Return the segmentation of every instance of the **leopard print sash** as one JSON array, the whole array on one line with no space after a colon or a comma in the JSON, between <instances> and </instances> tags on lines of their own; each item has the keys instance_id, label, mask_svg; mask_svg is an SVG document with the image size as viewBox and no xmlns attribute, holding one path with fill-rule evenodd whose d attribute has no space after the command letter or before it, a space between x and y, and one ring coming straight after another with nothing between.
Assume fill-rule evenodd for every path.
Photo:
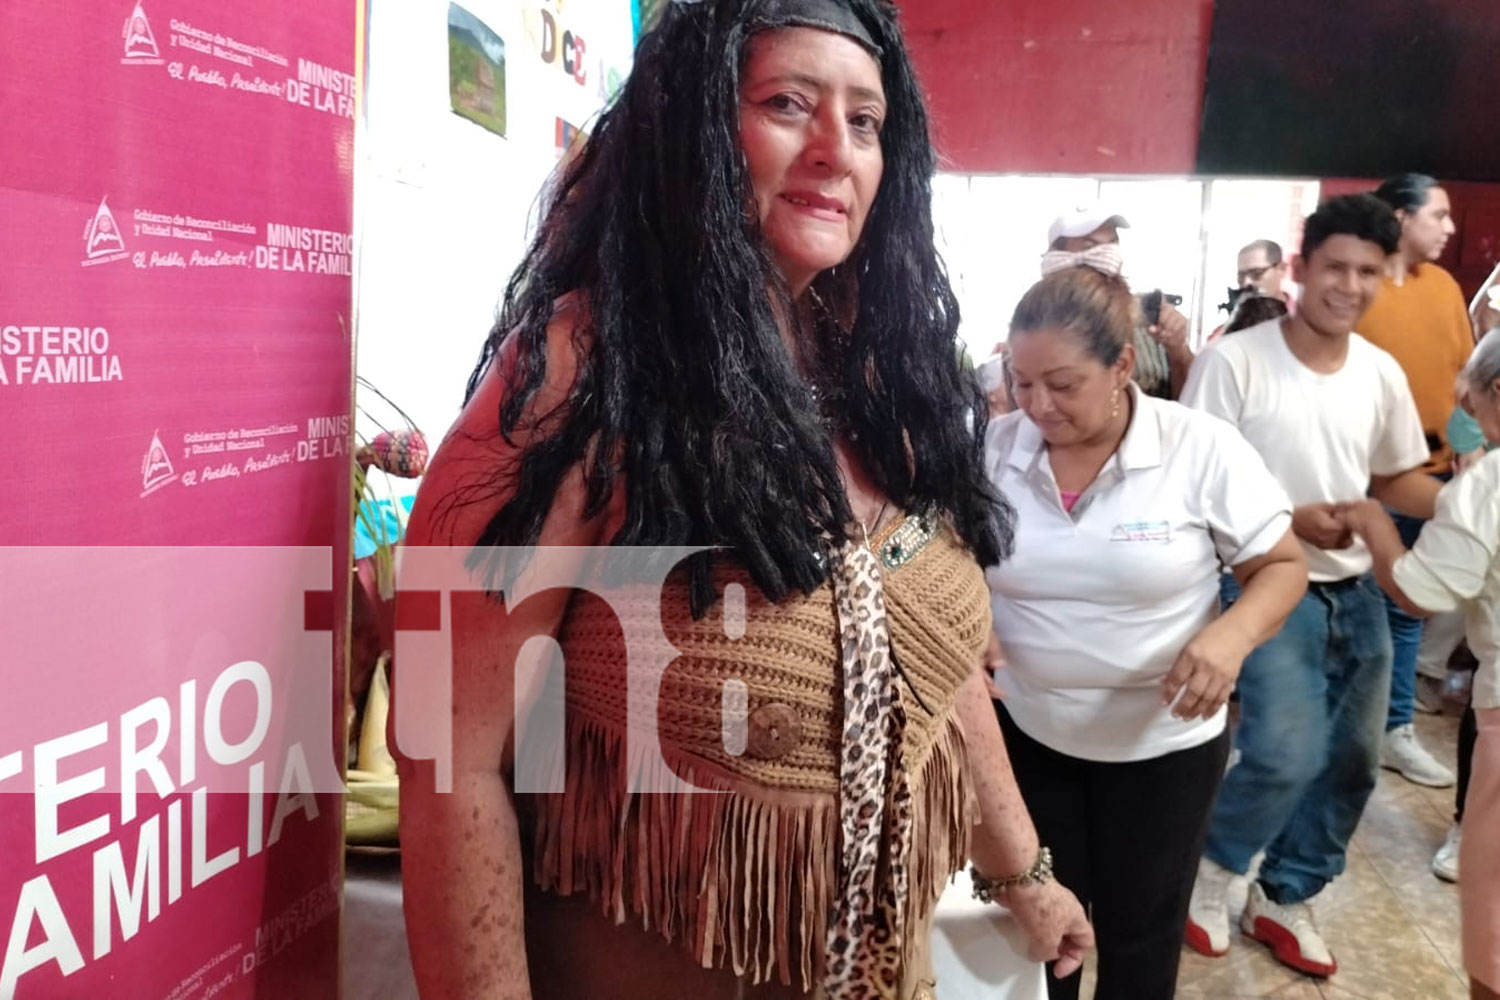
<instances>
[{"instance_id":1,"label":"leopard print sash","mask_svg":"<svg viewBox=\"0 0 1500 1000\"><path fill-rule=\"evenodd\" d=\"M844 714L839 786L841 849L838 864L838 890L827 937L824 992L828 1000L884 1000L900 996L904 948L902 919L906 906L913 824L912 794L899 749L907 723L892 653L879 557L867 545L849 542L835 552L832 579L840 629Z\"/></svg>"}]
</instances>

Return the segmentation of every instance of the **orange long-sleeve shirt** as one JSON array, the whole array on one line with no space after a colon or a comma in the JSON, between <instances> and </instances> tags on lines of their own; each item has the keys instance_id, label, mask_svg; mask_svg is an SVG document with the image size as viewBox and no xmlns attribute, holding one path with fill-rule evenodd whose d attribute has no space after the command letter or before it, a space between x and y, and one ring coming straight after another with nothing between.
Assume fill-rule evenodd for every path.
<instances>
[{"instance_id":1,"label":"orange long-sleeve shirt","mask_svg":"<svg viewBox=\"0 0 1500 1000\"><path fill-rule=\"evenodd\" d=\"M1357 325L1357 333L1394 356L1407 377L1433 455L1424 470L1435 474L1451 471L1452 454L1446 436L1446 426L1455 406L1454 380L1473 350L1473 334L1460 286L1448 272L1435 264L1423 263L1398 285L1387 274L1378 297Z\"/></svg>"}]
</instances>

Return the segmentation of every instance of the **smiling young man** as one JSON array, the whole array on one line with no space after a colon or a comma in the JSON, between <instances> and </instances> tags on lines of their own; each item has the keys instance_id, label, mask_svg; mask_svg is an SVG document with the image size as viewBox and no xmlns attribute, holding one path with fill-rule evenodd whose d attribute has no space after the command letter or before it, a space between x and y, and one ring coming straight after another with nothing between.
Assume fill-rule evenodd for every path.
<instances>
[{"instance_id":1,"label":"smiling young man","mask_svg":"<svg viewBox=\"0 0 1500 1000\"><path fill-rule=\"evenodd\" d=\"M1215 806L1190 910L1186 941L1199 952L1219 956L1228 949L1227 885L1264 849L1264 858L1241 922L1245 933L1271 946L1279 960L1310 975L1331 976L1338 965L1316 929L1308 902L1344 869L1347 845L1376 782L1393 652L1382 593L1371 575L1371 556L1344 525L1339 506L1371 494L1397 510L1430 518L1438 484L1420 471L1429 455L1407 380L1392 357L1352 332L1379 290L1386 257L1397 248L1401 229L1389 207L1368 194L1329 199L1308 219L1294 276L1304 286L1297 314L1234 334L1206 348L1192 369L1182 400L1237 425L1294 503L1293 528L1309 560L1309 590L1279 633L1249 656L1240 675L1241 721L1236 740L1242 759L1227 774Z\"/></svg>"}]
</instances>

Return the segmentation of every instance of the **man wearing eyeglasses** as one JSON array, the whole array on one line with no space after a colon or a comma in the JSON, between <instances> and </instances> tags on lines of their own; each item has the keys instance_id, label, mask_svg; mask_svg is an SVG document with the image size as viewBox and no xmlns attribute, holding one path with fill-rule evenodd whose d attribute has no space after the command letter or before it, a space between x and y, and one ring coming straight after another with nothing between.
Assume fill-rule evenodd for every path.
<instances>
[{"instance_id":1,"label":"man wearing eyeglasses","mask_svg":"<svg viewBox=\"0 0 1500 1000\"><path fill-rule=\"evenodd\" d=\"M1288 271L1288 264L1279 243L1268 239L1257 239L1239 250L1237 260L1236 287L1246 291L1253 289L1256 294L1278 299L1285 303L1289 314L1294 313L1296 306L1294 292L1284 284ZM1206 341L1213 342L1222 336L1227 326L1227 322L1214 329Z\"/></svg>"},{"instance_id":2,"label":"man wearing eyeglasses","mask_svg":"<svg viewBox=\"0 0 1500 1000\"><path fill-rule=\"evenodd\" d=\"M1292 299L1283 286L1287 271L1282 249L1278 243L1268 239L1258 239L1239 250L1236 280L1237 286L1243 289L1253 287L1261 294L1286 301L1291 307Z\"/></svg>"}]
</instances>

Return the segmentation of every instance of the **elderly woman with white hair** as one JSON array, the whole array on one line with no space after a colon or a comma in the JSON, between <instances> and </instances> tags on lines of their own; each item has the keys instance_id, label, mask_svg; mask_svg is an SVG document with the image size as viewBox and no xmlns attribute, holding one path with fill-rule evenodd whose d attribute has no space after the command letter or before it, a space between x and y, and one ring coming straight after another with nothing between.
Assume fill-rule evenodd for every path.
<instances>
[{"instance_id":1,"label":"elderly woman with white hair","mask_svg":"<svg viewBox=\"0 0 1500 1000\"><path fill-rule=\"evenodd\" d=\"M1463 608L1469 644L1478 661L1471 697L1478 731L1465 810L1465 825L1472 830L1500 830L1500 452L1492 452L1440 491L1435 517L1424 526L1412 550L1405 549L1393 522L1378 501L1368 500L1349 505L1343 515L1347 526L1365 541L1372 554L1377 581L1389 596L1410 614L1422 616ZM1471 996L1479 1000L1500 999L1500 838L1472 835L1462 840L1460 857L1464 963L1471 978ZM1462 372L1463 406L1476 420L1489 441L1500 441L1500 330L1491 330L1480 342Z\"/></svg>"}]
</instances>

